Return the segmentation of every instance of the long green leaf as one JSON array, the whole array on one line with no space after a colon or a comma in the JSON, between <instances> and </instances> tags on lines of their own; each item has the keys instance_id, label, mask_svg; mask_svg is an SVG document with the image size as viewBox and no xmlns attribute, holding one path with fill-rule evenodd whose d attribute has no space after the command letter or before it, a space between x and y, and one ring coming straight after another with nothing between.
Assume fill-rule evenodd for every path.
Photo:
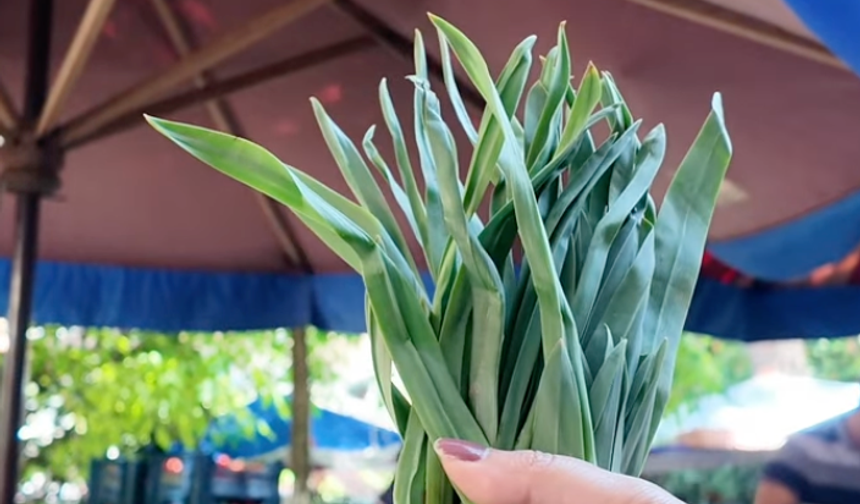
<instances>
[{"instance_id":1,"label":"long green leaf","mask_svg":"<svg viewBox=\"0 0 860 504\"><path fill-rule=\"evenodd\" d=\"M394 501L398 503L415 504L422 504L425 491L425 482L427 454L427 437L416 414L412 413L409 418L406 431L403 440L403 444L399 455L397 469L394 480Z\"/></svg>"},{"instance_id":2,"label":"long green leaf","mask_svg":"<svg viewBox=\"0 0 860 504\"><path fill-rule=\"evenodd\" d=\"M569 119L565 127L560 141L561 149L576 142L579 137L585 130L592 112L600 101L602 91L600 77L599 73L593 63L589 63L579 88L579 94L577 95L572 108ZM565 84L569 87L569 82Z\"/></svg>"},{"instance_id":3,"label":"long green leaf","mask_svg":"<svg viewBox=\"0 0 860 504\"><path fill-rule=\"evenodd\" d=\"M558 282L547 237L533 193L521 149L517 142L503 105L490 76L486 63L475 46L462 32L446 21L431 15L431 20L439 31L450 41L453 50L472 81L484 97L500 124L505 138L504 149L510 151L509 157L518 163L505 171L505 176L513 195L514 211L520 224L521 234L526 255L531 265L540 265L533 272L535 286L541 306L542 325L547 352L569 333L565 327L573 325L571 319L567 324L560 308L562 304Z\"/></svg>"},{"instance_id":4,"label":"long green leaf","mask_svg":"<svg viewBox=\"0 0 860 504\"><path fill-rule=\"evenodd\" d=\"M595 432L596 460L600 467L611 467L615 443L619 443L623 441L617 438L617 426L618 416L621 399L621 390L624 371L626 367L626 341L622 340L619 344L614 347L605 358L602 365L596 374L589 391Z\"/></svg>"},{"instance_id":5,"label":"long green leaf","mask_svg":"<svg viewBox=\"0 0 860 504\"><path fill-rule=\"evenodd\" d=\"M555 56L552 60L552 66L546 68L542 77L547 93L533 137L531 150L527 152L526 164L530 172L534 170L535 161L539 159L539 154L544 150L554 122L552 118L559 114L569 82L571 71L571 63L564 22L559 27L557 36L558 40L555 49Z\"/></svg>"},{"instance_id":6,"label":"long green leaf","mask_svg":"<svg viewBox=\"0 0 860 504\"><path fill-rule=\"evenodd\" d=\"M334 202L311 190L299 177L299 171L284 164L268 151L244 139L204 128L148 117L146 118L154 128L187 152L225 174L290 207L308 227L354 269L362 271L356 248L367 250L375 247L371 236L383 234L382 227L374 216L359 206L333 192L327 195L336 198ZM342 209L348 209L349 213L343 214ZM335 208L331 203L335 203L341 208Z\"/></svg>"},{"instance_id":7,"label":"long green leaf","mask_svg":"<svg viewBox=\"0 0 860 504\"><path fill-rule=\"evenodd\" d=\"M366 255L363 268L367 292L374 310L387 316L377 318L388 349L412 400L413 409L418 415L424 428L433 440L443 437L452 437L486 444L486 437L458 393L457 387L448 371L443 355L426 314L417 295L412 292L404 273L393 266L388 260L377 251Z\"/></svg>"},{"instance_id":8,"label":"long green leaf","mask_svg":"<svg viewBox=\"0 0 860 504\"><path fill-rule=\"evenodd\" d=\"M365 154L387 182L398 205L405 216L417 240L421 243L422 239L422 233L410 202L408 195L401 185L394 177L393 173L373 142L375 131L375 126L371 126L367 131L365 135L362 143Z\"/></svg>"},{"instance_id":9,"label":"long green leaf","mask_svg":"<svg viewBox=\"0 0 860 504\"><path fill-rule=\"evenodd\" d=\"M433 264L429 253L430 249L430 240L427 219L427 211L424 204L416 181L405 140L403 131L387 86L387 82L384 78L379 84L379 96L382 112L394 146L395 156L401 180L410 203L412 214L419 232L421 242L428 264Z\"/></svg>"},{"instance_id":10,"label":"long green leaf","mask_svg":"<svg viewBox=\"0 0 860 504\"><path fill-rule=\"evenodd\" d=\"M383 194L356 147L348 137L332 120L318 100L312 98L311 102L314 112L326 143L350 188L366 209L378 219L380 223L411 267L416 277L420 276L416 265L400 228Z\"/></svg>"},{"instance_id":11,"label":"long green leaf","mask_svg":"<svg viewBox=\"0 0 860 504\"><path fill-rule=\"evenodd\" d=\"M365 294L366 318L368 322L368 331L371 343L374 372L383 401L401 436L406 436L407 424L411 408L401 393L392 382L392 360L380 331L379 324L369 302Z\"/></svg>"},{"instance_id":12,"label":"long green leaf","mask_svg":"<svg viewBox=\"0 0 860 504\"><path fill-rule=\"evenodd\" d=\"M492 261L475 236L469 232L468 217L463 209L458 176L457 152L452 135L442 120L438 100L432 92L428 90L426 82L416 82L420 96L422 130L425 136L418 140L425 142L429 160L436 166L446 226L463 257L463 265L471 278L473 302L472 342L469 390L475 416L491 443L495 443L498 421L498 369L503 335L504 311L503 285L500 277Z\"/></svg>"},{"instance_id":13,"label":"long green leaf","mask_svg":"<svg viewBox=\"0 0 860 504\"><path fill-rule=\"evenodd\" d=\"M658 125L647 137L637 156L633 179L599 222L591 239L588 253L572 308L580 317L578 322L581 332L585 330L594 311L594 306L601 288L609 252L627 217L647 192L655 177L665 154L665 132L662 125ZM588 338L589 334L585 333L583 337Z\"/></svg>"},{"instance_id":14,"label":"long green leaf","mask_svg":"<svg viewBox=\"0 0 860 504\"><path fill-rule=\"evenodd\" d=\"M504 139L502 131L492 110L488 108L485 112L480 127L479 138L473 153L467 178L464 205L468 216L475 213L490 182L496 174L498 163L510 163L514 161L501 157ZM536 39L530 36L516 47L504 69L497 85L508 119L514 115L525 85L532 62L531 51ZM444 34L439 37L444 40Z\"/></svg>"},{"instance_id":15,"label":"long green leaf","mask_svg":"<svg viewBox=\"0 0 860 504\"><path fill-rule=\"evenodd\" d=\"M591 427L584 417L590 413L581 409L581 389L577 384L577 377L569 358L569 354L562 339L548 356L534 404L534 421L531 446L536 450L579 458L585 460L593 460L593 454L589 453L589 446L594 441L587 441L585 437L592 437Z\"/></svg>"},{"instance_id":16,"label":"long green leaf","mask_svg":"<svg viewBox=\"0 0 860 504\"><path fill-rule=\"evenodd\" d=\"M427 146L419 142L417 147L425 188L425 206L427 214L427 231L428 237L424 247L427 253L430 270L435 280L439 275L449 242L449 238L444 226L443 211L435 167L427 150ZM416 78L426 81L428 80L426 53L421 32L416 30L415 34L414 47L415 72ZM420 120L420 116L417 112L413 120L415 138L422 138L424 134L423 129L424 125ZM421 98L420 91L416 87L413 100L415 112L421 110Z\"/></svg>"},{"instance_id":17,"label":"long green leaf","mask_svg":"<svg viewBox=\"0 0 860 504\"><path fill-rule=\"evenodd\" d=\"M718 92L713 98L710 113L690 149L678 168L664 198L655 226L656 263L648 313L646 317L644 331L653 338L668 339L669 349L664 367L661 371L656 412L661 414L670 390L677 347L698 277L709 226L715 209L718 193L731 159L732 147L725 125L721 96Z\"/></svg>"},{"instance_id":18,"label":"long green leaf","mask_svg":"<svg viewBox=\"0 0 860 504\"><path fill-rule=\"evenodd\" d=\"M477 143L479 136L476 130L460 93L456 78L456 73L453 68L447 41L444 37L439 37L441 64L443 72L443 78L448 95L455 112L456 116L468 138L473 145Z\"/></svg>"},{"instance_id":19,"label":"long green leaf","mask_svg":"<svg viewBox=\"0 0 860 504\"><path fill-rule=\"evenodd\" d=\"M441 504L453 504L454 498L453 488L444 471L438 456L432 448L426 451L426 467L425 474L426 478L425 489L425 493L421 502L429 502Z\"/></svg>"}]
</instances>

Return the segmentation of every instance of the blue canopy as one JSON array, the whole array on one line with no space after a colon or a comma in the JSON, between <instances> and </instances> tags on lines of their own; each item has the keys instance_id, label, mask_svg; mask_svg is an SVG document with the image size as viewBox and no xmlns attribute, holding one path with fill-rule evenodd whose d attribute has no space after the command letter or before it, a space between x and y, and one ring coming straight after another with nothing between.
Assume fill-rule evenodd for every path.
<instances>
[{"instance_id":1,"label":"blue canopy","mask_svg":"<svg viewBox=\"0 0 860 504\"><path fill-rule=\"evenodd\" d=\"M844 62L856 73L860 76L860 39L857 34L860 27L860 3L854 0L783 0L827 48Z\"/></svg>"},{"instance_id":2,"label":"blue canopy","mask_svg":"<svg viewBox=\"0 0 860 504\"><path fill-rule=\"evenodd\" d=\"M279 274L271 273L252 274L170 270L91 265L42 261L38 264L34 291L33 314L35 323L104 327L131 327L165 332L250 330L313 325L322 329L357 333L365 330L364 309L364 283L355 273L312 275ZM0 285L9 285L10 263L8 259L0 259ZM5 311L8 304L8 289L0 289L0 309Z\"/></svg>"},{"instance_id":3,"label":"blue canopy","mask_svg":"<svg viewBox=\"0 0 860 504\"><path fill-rule=\"evenodd\" d=\"M710 252L725 263L758 279L778 282L802 278L818 267L830 263L838 262L860 245L860 193L856 193L789 222L737 239L708 244ZM858 20L858 32L860 32L860 20Z\"/></svg>"},{"instance_id":4,"label":"blue canopy","mask_svg":"<svg viewBox=\"0 0 860 504\"><path fill-rule=\"evenodd\" d=\"M205 450L225 454L233 458L255 458L281 450L291 445L291 421L281 416L274 403L257 400L248 407L253 420L264 420L273 432L268 436L259 431L250 438L243 433L243 426L247 425L243 419L232 416L216 419L211 425L200 446ZM400 446L400 437L394 432L368 424L359 420L323 409L319 409L312 413L311 428L312 450L324 450L350 452L374 448L381 449Z\"/></svg>"},{"instance_id":5,"label":"blue canopy","mask_svg":"<svg viewBox=\"0 0 860 504\"><path fill-rule=\"evenodd\" d=\"M860 333L860 278L858 265L851 266L855 272L848 278L835 279L820 278L812 282L806 280L822 266L844 263L860 246L860 192L856 192L786 223L739 239L709 244L709 252L727 266L756 281L742 285L734 282L719 282L705 274L698 286L688 322L689 329L720 336L746 340L777 339L803 337L837 337ZM826 47L860 76L860 3L856 0L784 0L787 4Z\"/></svg>"},{"instance_id":6,"label":"blue canopy","mask_svg":"<svg viewBox=\"0 0 860 504\"><path fill-rule=\"evenodd\" d=\"M43 262L39 264L34 304L35 320L39 323L59 323L67 325L133 327L169 332L183 330L247 330L314 325L322 329L357 333L365 330L364 283L355 273L306 275L260 274L235 274L142 269ZM860 285L801 286L757 285L747 287L724 283L704 273L699 281L687 323L688 330L744 341L805 337L835 337L860 333ZM747 271L747 262L735 261L735 257L753 257L757 239L767 243L769 234L742 240L711 245L710 251L729 265L736 262L744 265L738 270ZM801 223L786 226L782 240L792 240L792 229L814 229L828 226L822 223L816 226ZM9 262L0 260L0 284L9 285ZM6 309L8 291L0 289L0 309ZM773 254L772 263L791 262L791 258ZM828 247L826 238L814 240L819 251ZM820 216L812 215L807 218L815 221Z\"/></svg>"}]
</instances>

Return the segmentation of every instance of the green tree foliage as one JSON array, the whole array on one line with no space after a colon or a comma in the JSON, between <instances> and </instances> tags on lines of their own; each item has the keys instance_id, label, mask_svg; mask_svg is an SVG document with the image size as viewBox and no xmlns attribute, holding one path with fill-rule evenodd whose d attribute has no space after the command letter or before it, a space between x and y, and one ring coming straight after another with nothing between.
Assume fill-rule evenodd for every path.
<instances>
[{"instance_id":1,"label":"green tree foliage","mask_svg":"<svg viewBox=\"0 0 860 504\"><path fill-rule=\"evenodd\" d=\"M705 395L722 392L732 385L751 377L753 370L751 361L744 343L718 339L703 335L687 333L682 339L679 351L672 394L666 414L671 414L684 404L688 404ZM854 336L845 338L827 339L814 339L806 342L806 355L810 375L815 378L838 381L860 382L860 337Z\"/></svg>"},{"instance_id":2,"label":"green tree foliage","mask_svg":"<svg viewBox=\"0 0 860 504\"><path fill-rule=\"evenodd\" d=\"M846 338L832 339L818 339L807 342L807 352L808 360L813 376L818 378L839 381L860 381L860 339L855 336Z\"/></svg>"},{"instance_id":3,"label":"green tree foliage","mask_svg":"<svg viewBox=\"0 0 860 504\"><path fill-rule=\"evenodd\" d=\"M284 329L249 333L183 333L171 335L134 331L49 327L30 330L30 380L26 387L26 414L24 430L25 477L35 471L46 471L55 479L68 481L85 477L90 459L104 455L110 449L120 454L130 454L153 441L166 448L177 441L193 448L212 418L227 414L240 414L255 394L272 399L285 415L290 408L283 398L290 390L290 333ZM311 376L318 380L331 379L330 363L318 356L323 341L333 336L310 329L307 333L310 355ZM249 418L247 433L252 434L256 428L265 434L267 426L252 423Z\"/></svg>"},{"instance_id":4,"label":"green tree foliage","mask_svg":"<svg viewBox=\"0 0 860 504\"><path fill-rule=\"evenodd\" d=\"M732 385L751 377L753 371L751 362L744 343L717 339L709 336L690 333L684 333L679 348L672 391L665 414L670 415L678 410L681 405L688 404L705 395L722 392Z\"/></svg>"},{"instance_id":5,"label":"green tree foliage","mask_svg":"<svg viewBox=\"0 0 860 504\"><path fill-rule=\"evenodd\" d=\"M131 453L153 440L164 446L178 440L192 447L214 416L239 413L256 392L273 399L287 415L290 406L280 399L290 390L290 332L283 330L242 333L183 333L175 335L105 329L47 327L30 330L30 379L26 388L25 475L44 470L59 480L74 480L86 476L90 458L102 456L113 446L120 453ZM719 392L751 376L752 366L744 344L688 333L681 340L674 384L667 415L705 395ZM813 340L807 343L809 361L814 377L846 381L860 380L860 340L853 338ZM310 373L314 382L326 382L336 378L337 362L356 349L348 337L310 329L306 333L310 351ZM248 423L248 434L257 429L265 433L267 426Z\"/></svg>"}]
</instances>

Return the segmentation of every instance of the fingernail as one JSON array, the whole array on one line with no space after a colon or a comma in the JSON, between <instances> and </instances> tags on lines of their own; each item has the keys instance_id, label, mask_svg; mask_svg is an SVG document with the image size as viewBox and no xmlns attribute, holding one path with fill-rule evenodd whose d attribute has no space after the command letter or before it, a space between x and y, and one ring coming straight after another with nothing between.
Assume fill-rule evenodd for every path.
<instances>
[{"instance_id":1,"label":"fingernail","mask_svg":"<svg viewBox=\"0 0 860 504\"><path fill-rule=\"evenodd\" d=\"M465 462L476 462L485 458L488 452L488 448L472 442L450 439L439 439L434 444L434 448L438 455Z\"/></svg>"}]
</instances>

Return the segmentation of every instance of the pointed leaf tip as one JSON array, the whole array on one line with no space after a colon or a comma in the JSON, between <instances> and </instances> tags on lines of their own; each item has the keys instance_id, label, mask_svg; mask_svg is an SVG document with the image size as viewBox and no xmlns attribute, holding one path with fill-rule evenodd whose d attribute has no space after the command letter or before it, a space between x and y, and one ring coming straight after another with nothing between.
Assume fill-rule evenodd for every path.
<instances>
[{"instance_id":1,"label":"pointed leaf tip","mask_svg":"<svg viewBox=\"0 0 860 504\"><path fill-rule=\"evenodd\" d=\"M713 94L712 101L712 105L715 109L719 109L722 113L722 97L721 93L718 91Z\"/></svg>"},{"instance_id":2,"label":"pointed leaf tip","mask_svg":"<svg viewBox=\"0 0 860 504\"><path fill-rule=\"evenodd\" d=\"M720 92L715 92L712 98L712 108L719 118L721 122L724 121L724 113L722 96Z\"/></svg>"},{"instance_id":3,"label":"pointed leaf tip","mask_svg":"<svg viewBox=\"0 0 860 504\"><path fill-rule=\"evenodd\" d=\"M372 140L375 134L376 129L377 125L373 124L367 129L365 136L365 140Z\"/></svg>"},{"instance_id":4,"label":"pointed leaf tip","mask_svg":"<svg viewBox=\"0 0 860 504\"><path fill-rule=\"evenodd\" d=\"M715 92L712 98L712 111L717 118L729 155L733 154L733 147L731 139L726 127L725 120L722 96L721 92Z\"/></svg>"},{"instance_id":5,"label":"pointed leaf tip","mask_svg":"<svg viewBox=\"0 0 860 504\"><path fill-rule=\"evenodd\" d=\"M148 123L152 126L157 128L161 123L162 125L163 120L157 117L149 115L150 114L143 114L143 116L147 123Z\"/></svg>"},{"instance_id":6,"label":"pointed leaf tip","mask_svg":"<svg viewBox=\"0 0 860 504\"><path fill-rule=\"evenodd\" d=\"M171 121L146 114L143 114L144 118L149 125L159 133L167 137L171 137L171 133L173 129L170 125L177 125Z\"/></svg>"}]
</instances>

